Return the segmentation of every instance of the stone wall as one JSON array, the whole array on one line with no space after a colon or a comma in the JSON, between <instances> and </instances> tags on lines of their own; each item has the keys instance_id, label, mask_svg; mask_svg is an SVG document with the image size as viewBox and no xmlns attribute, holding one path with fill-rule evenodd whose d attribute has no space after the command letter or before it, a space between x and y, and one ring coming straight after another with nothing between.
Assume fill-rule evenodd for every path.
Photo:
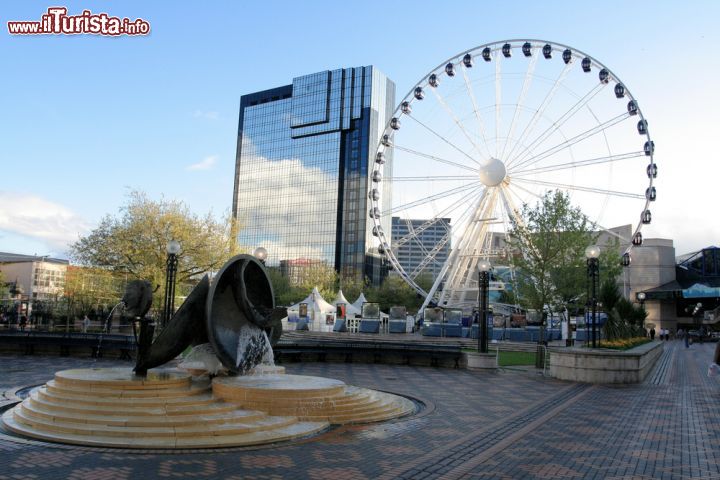
<instances>
[{"instance_id":1,"label":"stone wall","mask_svg":"<svg viewBox=\"0 0 720 480\"><path fill-rule=\"evenodd\" d=\"M664 348L662 342L657 341L647 343L626 351L618 351L606 349L571 348L550 348L550 376L563 380L587 383L641 383L649 373L662 353Z\"/></svg>"}]
</instances>

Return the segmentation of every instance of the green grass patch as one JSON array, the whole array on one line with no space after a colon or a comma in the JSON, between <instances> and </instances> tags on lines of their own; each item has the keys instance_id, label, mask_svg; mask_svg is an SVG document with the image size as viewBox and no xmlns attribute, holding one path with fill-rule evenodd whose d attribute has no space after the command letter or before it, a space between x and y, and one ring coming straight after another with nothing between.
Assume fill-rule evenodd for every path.
<instances>
[{"instance_id":1,"label":"green grass patch","mask_svg":"<svg viewBox=\"0 0 720 480\"><path fill-rule=\"evenodd\" d=\"M522 352L504 351L500 351L498 361L499 366L533 365L535 365L536 356L536 352Z\"/></svg>"}]
</instances>

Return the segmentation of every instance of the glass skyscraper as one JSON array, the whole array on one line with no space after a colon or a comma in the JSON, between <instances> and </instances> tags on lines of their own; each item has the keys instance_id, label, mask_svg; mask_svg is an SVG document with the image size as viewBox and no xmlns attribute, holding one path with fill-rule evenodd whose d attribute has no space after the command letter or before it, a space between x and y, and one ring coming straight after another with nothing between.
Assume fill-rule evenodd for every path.
<instances>
[{"instance_id":1,"label":"glass skyscraper","mask_svg":"<svg viewBox=\"0 0 720 480\"><path fill-rule=\"evenodd\" d=\"M251 248L263 245L269 252L268 265L294 271L307 265L326 264L345 276L378 275L378 258L372 242L372 222L368 214L369 168L381 134L395 106L395 84L372 66L320 72L295 78L290 85L241 96L233 204L233 214L240 224L239 244ZM392 175L392 158L386 156L385 175ZM390 195L382 195L386 202L389 210ZM386 230L390 231L390 218Z\"/></svg>"}]
</instances>

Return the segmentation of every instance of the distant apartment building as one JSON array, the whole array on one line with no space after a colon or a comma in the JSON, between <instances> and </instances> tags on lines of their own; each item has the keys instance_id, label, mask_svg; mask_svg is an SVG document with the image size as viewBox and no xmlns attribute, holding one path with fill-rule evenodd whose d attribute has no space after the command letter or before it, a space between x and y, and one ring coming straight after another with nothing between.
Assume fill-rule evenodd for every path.
<instances>
[{"instance_id":1,"label":"distant apartment building","mask_svg":"<svg viewBox=\"0 0 720 480\"><path fill-rule=\"evenodd\" d=\"M32 303L38 301L53 300L63 295L64 291L66 274L69 262L66 260L53 258L46 256L28 255L0 252L0 271L3 275L4 281L8 288L8 297L0 299L3 309L13 308L14 312L20 315L29 315L32 311Z\"/></svg>"},{"instance_id":2,"label":"distant apartment building","mask_svg":"<svg viewBox=\"0 0 720 480\"><path fill-rule=\"evenodd\" d=\"M7 283L14 287L30 300L45 300L54 299L62 295L64 291L65 279L69 261L45 256L26 255L0 252L0 269Z\"/></svg>"}]
</instances>

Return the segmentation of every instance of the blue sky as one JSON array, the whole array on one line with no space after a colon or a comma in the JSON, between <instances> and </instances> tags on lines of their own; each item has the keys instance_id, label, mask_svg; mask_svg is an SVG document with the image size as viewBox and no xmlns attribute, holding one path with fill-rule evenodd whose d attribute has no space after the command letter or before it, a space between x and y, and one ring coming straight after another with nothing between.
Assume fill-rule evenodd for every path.
<instances>
[{"instance_id":1,"label":"blue sky","mask_svg":"<svg viewBox=\"0 0 720 480\"><path fill-rule=\"evenodd\" d=\"M152 33L148 37L46 36L10 36L5 25L8 20L37 20L53 3L26 1L2 4L0 50L3 65L0 111L0 251L63 256L67 244L92 229L105 214L115 214L133 188L145 191L155 198L182 199L196 212L223 215L231 206L239 99L242 94L290 83L293 77L322 70L373 64L397 83L399 99L428 71L455 54L484 43L513 38L540 38L569 45L589 53L612 69L639 99L657 147L658 197L646 237L674 238L678 254L720 242L720 226L716 214L719 169L715 151L720 103L714 85L720 72L717 51L720 40L716 25L720 12L720 1L667 2L555 2L417 1L309 2L62 2L73 15L85 9L133 19L141 17L151 23Z\"/></svg>"}]
</instances>

